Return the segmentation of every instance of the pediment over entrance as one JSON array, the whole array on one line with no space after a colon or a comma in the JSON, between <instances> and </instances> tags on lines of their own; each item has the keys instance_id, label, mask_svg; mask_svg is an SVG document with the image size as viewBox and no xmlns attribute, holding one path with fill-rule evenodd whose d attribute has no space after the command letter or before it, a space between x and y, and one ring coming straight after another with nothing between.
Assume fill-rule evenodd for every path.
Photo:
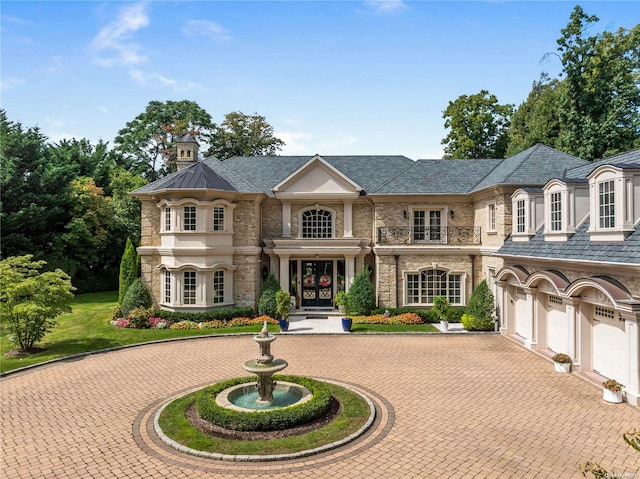
<instances>
[{"instance_id":1,"label":"pediment over entrance","mask_svg":"<svg viewBox=\"0 0 640 479\"><path fill-rule=\"evenodd\" d=\"M359 196L362 188L323 159L316 155L300 168L276 186L273 190L276 197L280 199L342 199L355 198Z\"/></svg>"}]
</instances>

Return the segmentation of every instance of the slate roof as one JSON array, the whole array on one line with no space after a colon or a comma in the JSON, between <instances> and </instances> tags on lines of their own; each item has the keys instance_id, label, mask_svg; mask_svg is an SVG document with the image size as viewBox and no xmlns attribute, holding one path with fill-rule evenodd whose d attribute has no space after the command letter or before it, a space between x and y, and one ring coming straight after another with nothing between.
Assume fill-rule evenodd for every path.
<instances>
[{"instance_id":1,"label":"slate roof","mask_svg":"<svg viewBox=\"0 0 640 479\"><path fill-rule=\"evenodd\" d=\"M500 256L513 256L535 258L547 258L565 260L593 261L607 263L613 263L636 264L640 263L640 229L636 228L623 242L590 242L589 227L589 217L577 228L575 233L568 240L560 242L545 242L542 228L527 242L513 242L510 236L496 254Z\"/></svg>"},{"instance_id":2,"label":"slate roof","mask_svg":"<svg viewBox=\"0 0 640 479\"><path fill-rule=\"evenodd\" d=\"M538 184L543 185L553 178L561 178L564 170L589 165L586 161L541 144L536 145L524 151L503 160L497 167L476 184L472 191L475 191L498 184L514 184L533 185Z\"/></svg>"},{"instance_id":3,"label":"slate roof","mask_svg":"<svg viewBox=\"0 0 640 479\"><path fill-rule=\"evenodd\" d=\"M586 178L593 170L602 165L610 165L617 166L622 168L627 167L636 168L640 168L640 148L605 158L596 162L587 163L586 165L575 167L567 171L567 177L572 178Z\"/></svg>"},{"instance_id":4,"label":"slate roof","mask_svg":"<svg viewBox=\"0 0 640 479\"><path fill-rule=\"evenodd\" d=\"M474 188L478 181L500 165L503 160L418 160L374 191L368 192L378 194L465 194Z\"/></svg>"},{"instance_id":5,"label":"slate roof","mask_svg":"<svg viewBox=\"0 0 640 479\"><path fill-rule=\"evenodd\" d=\"M225 177L238 191L261 192L273 197L273 188L308 162L313 157L307 156L261 156L259 157L232 157L223 162L213 158L205 159L206 164L219 174ZM387 180L413 165L415 161L403 156L322 156L322 159L360 186L367 192L375 191Z\"/></svg>"},{"instance_id":6,"label":"slate roof","mask_svg":"<svg viewBox=\"0 0 640 479\"><path fill-rule=\"evenodd\" d=\"M230 191L238 191L224 178L219 175L203 162L197 162L188 167L155 181L136 190L134 193L148 193L162 190L175 189L212 189Z\"/></svg>"}]
</instances>

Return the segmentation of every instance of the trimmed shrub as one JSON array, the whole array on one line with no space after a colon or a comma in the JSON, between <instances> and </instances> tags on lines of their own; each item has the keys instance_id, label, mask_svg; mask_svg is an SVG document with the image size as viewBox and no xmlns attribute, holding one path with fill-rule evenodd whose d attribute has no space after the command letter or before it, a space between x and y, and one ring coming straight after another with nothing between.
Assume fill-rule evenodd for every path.
<instances>
[{"instance_id":1,"label":"trimmed shrub","mask_svg":"<svg viewBox=\"0 0 640 479\"><path fill-rule=\"evenodd\" d=\"M451 314L451 307L448 299L442 296L438 296L433 299L433 306L431 309L433 315L440 321L449 321Z\"/></svg>"},{"instance_id":2,"label":"trimmed shrub","mask_svg":"<svg viewBox=\"0 0 640 479\"><path fill-rule=\"evenodd\" d=\"M162 310L156 312L156 315L166 320L173 322L177 322L186 320L195 322L197 323L217 320L222 321L230 321L237 317L253 317L255 311L250 307L238 307L236 308L215 309L215 310L204 312L181 312Z\"/></svg>"},{"instance_id":3,"label":"trimmed shrub","mask_svg":"<svg viewBox=\"0 0 640 479\"><path fill-rule=\"evenodd\" d=\"M494 299L493 295L489 289L485 279L478 284L471 296L465 312L462 318L463 327L469 331L490 331L494 329L494 322L492 315L494 308Z\"/></svg>"},{"instance_id":4,"label":"trimmed shrub","mask_svg":"<svg viewBox=\"0 0 640 479\"><path fill-rule=\"evenodd\" d=\"M276 294L280 289L280 285L274 275L270 274L263 284L263 290L258 303L258 313L261 315L266 315L272 317L277 317L277 311Z\"/></svg>"},{"instance_id":5,"label":"trimmed shrub","mask_svg":"<svg viewBox=\"0 0 640 479\"><path fill-rule=\"evenodd\" d=\"M150 293L145 283L140 279L136 279L128 289L122 302L122 313L124 317L127 317L133 308L150 308L153 303Z\"/></svg>"},{"instance_id":6,"label":"trimmed shrub","mask_svg":"<svg viewBox=\"0 0 640 479\"><path fill-rule=\"evenodd\" d=\"M461 321L463 326L465 330L470 331L490 331L494 330L494 320L491 318L485 318L479 319L471 315L467 314L462 314Z\"/></svg>"},{"instance_id":7,"label":"trimmed shrub","mask_svg":"<svg viewBox=\"0 0 640 479\"><path fill-rule=\"evenodd\" d=\"M364 269L357 274L347 294L347 308L351 316L368 316L376 306L376 298L374 288L369 278L369 271Z\"/></svg>"},{"instance_id":8,"label":"trimmed shrub","mask_svg":"<svg viewBox=\"0 0 640 479\"><path fill-rule=\"evenodd\" d=\"M122 304L126 292L133 282L139 277L138 270L138 256L130 238L127 238L125 249L121 259L119 275L119 286L118 303Z\"/></svg>"},{"instance_id":9,"label":"trimmed shrub","mask_svg":"<svg viewBox=\"0 0 640 479\"><path fill-rule=\"evenodd\" d=\"M131 310L127 316L127 320L129 321L129 327L134 328L141 329L150 328L151 326L149 319L153 314L154 312L153 308L148 308L138 307Z\"/></svg>"},{"instance_id":10,"label":"trimmed shrub","mask_svg":"<svg viewBox=\"0 0 640 479\"><path fill-rule=\"evenodd\" d=\"M255 377L241 377L217 383L202 390L196 396L196 408L199 415L202 419L226 428L241 431L260 431L281 430L312 421L327 413L331 404L331 394L329 389L324 383L305 377L276 375L274 380L290 382L304 386L311 391L313 397L307 402L285 408L254 412L244 412L222 407L216 403L215 398L218 393L230 387L238 384L255 382Z\"/></svg>"}]
</instances>

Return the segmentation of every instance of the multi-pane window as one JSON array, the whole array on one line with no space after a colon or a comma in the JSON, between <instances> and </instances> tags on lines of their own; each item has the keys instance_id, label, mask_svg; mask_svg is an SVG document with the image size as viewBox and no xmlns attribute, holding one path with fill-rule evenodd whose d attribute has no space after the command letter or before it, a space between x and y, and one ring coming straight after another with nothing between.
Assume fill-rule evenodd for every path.
<instances>
[{"instance_id":1,"label":"multi-pane window","mask_svg":"<svg viewBox=\"0 0 640 479\"><path fill-rule=\"evenodd\" d=\"M171 274L167 269L164 274L164 302L167 303L171 303Z\"/></svg>"},{"instance_id":2,"label":"multi-pane window","mask_svg":"<svg viewBox=\"0 0 640 479\"><path fill-rule=\"evenodd\" d=\"M450 274L442 270L427 270L420 273L407 275L407 299L408 303L419 304L432 304L435 297L441 296L447 298L451 304L463 304L462 297L462 274Z\"/></svg>"},{"instance_id":3,"label":"multi-pane window","mask_svg":"<svg viewBox=\"0 0 640 479\"><path fill-rule=\"evenodd\" d=\"M442 232L442 210L413 210L413 239L415 242L434 241L440 241Z\"/></svg>"},{"instance_id":4,"label":"multi-pane window","mask_svg":"<svg viewBox=\"0 0 640 479\"><path fill-rule=\"evenodd\" d=\"M562 215L561 192L555 192L550 194L550 231L562 231Z\"/></svg>"},{"instance_id":5,"label":"multi-pane window","mask_svg":"<svg viewBox=\"0 0 640 479\"><path fill-rule=\"evenodd\" d=\"M332 215L330 211L319 209L313 209L302 212L302 238L331 238L333 229L332 226Z\"/></svg>"},{"instance_id":6,"label":"multi-pane window","mask_svg":"<svg viewBox=\"0 0 640 479\"><path fill-rule=\"evenodd\" d=\"M525 233L525 200L517 200L516 207L516 233Z\"/></svg>"},{"instance_id":7,"label":"multi-pane window","mask_svg":"<svg viewBox=\"0 0 640 479\"><path fill-rule=\"evenodd\" d=\"M213 231L224 231L224 217L225 209L222 207L213 207Z\"/></svg>"},{"instance_id":8,"label":"multi-pane window","mask_svg":"<svg viewBox=\"0 0 640 479\"><path fill-rule=\"evenodd\" d=\"M614 188L614 180L599 183L598 199L599 211L599 228L611 228L615 227L615 211Z\"/></svg>"},{"instance_id":9,"label":"multi-pane window","mask_svg":"<svg viewBox=\"0 0 640 479\"><path fill-rule=\"evenodd\" d=\"M495 231L496 229L496 207L495 203L491 203L487 205L487 227L488 231Z\"/></svg>"},{"instance_id":10,"label":"multi-pane window","mask_svg":"<svg viewBox=\"0 0 640 479\"><path fill-rule=\"evenodd\" d=\"M164 210L164 231L171 231L171 208L169 207L165 207Z\"/></svg>"},{"instance_id":11,"label":"multi-pane window","mask_svg":"<svg viewBox=\"0 0 640 479\"><path fill-rule=\"evenodd\" d=\"M213 273L213 304L224 303L224 271L218 270Z\"/></svg>"},{"instance_id":12,"label":"multi-pane window","mask_svg":"<svg viewBox=\"0 0 640 479\"><path fill-rule=\"evenodd\" d=\"M187 271L183 273L183 304L187 305L192 304L196 304L196 271Z\"/></svg>"},{"instance_id":13,"label":"multi-pane window","mask_svg":"<svg viewBox=\"0 0 640 479\"><path fill-rule=\"evenodd\" d=\"M183 209L183 231L196 231L196 206L185 206Z\"/></svg>"}]
</instances>

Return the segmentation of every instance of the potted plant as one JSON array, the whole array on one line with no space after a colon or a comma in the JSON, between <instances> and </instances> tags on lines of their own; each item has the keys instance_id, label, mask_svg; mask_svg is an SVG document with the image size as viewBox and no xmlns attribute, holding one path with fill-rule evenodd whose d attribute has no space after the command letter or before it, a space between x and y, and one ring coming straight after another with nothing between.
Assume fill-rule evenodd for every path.
<instances>
[{"instance_id":1,"label":"potted plant","mask_svg":"<svg viewBox=\"0 0 640 479\"><path fill-rule=\"evenodd\" d=\"M554 363L554 367L556 372L566 373L570 372L571 364L571 358L567 354L561 353L553 355L552 359Z\"/></svg>"},{"instance_id":2,"label":"potted plant","mask_svg":"<svg viewBox=\"0 0 640 479\"><path fill-rule=\"evenodd\" d=\"M349 302L349 298L348 294L343 291L341 291L336 294L335 302L339 309L344 315L341 319L343 331L348 332L351 330L352 325L351 308Z\"/></svg>"},{"instance_id":3,"label":"potted plant","mask_svg":"<svg viewBox=\"0 0 640 479\"><path fill-rule=\"evenodd\" d=\"M281 331L286 332L289 326L289 320L288 322L290 303L290 294L288 291L280 290L276 293L276 310L278 317L279 324Z\"/></svg>"},{"instance_id":4,"label":"potted plant","mask_svg":"<svg viewBox=\"0 0 640 479\"><path fill-rule=\"evenodd\" d=\"M336 295L334 299L334 303L340 312L344 313L344 309L347 298L347 295L345 291L339 291Z\"/></svg>"},{"instance_id":5,"label":"potted plant","mask_svg":"<svg viewBox=\"0 0 640 479\"><path fill-rule=\"evenodd\" d=\"M445 297L440 296L433 299L433 305L432 309L437 318L440 320L441 329L444 333L448 331L448 322L450 314L451 307L448 301Z\"/></svg>"},{"instance_id":6,"label":"potted plant","mask_svg":"<svg viewBox=\"0 0 640 479\"><path fill-rule=\"evenodd\" d=\"M622 391L623 385L619 383L614 379L609 379L603 383L603 399L608 402L613 403L622 403Z\"/></svg>"}]
</instances>

